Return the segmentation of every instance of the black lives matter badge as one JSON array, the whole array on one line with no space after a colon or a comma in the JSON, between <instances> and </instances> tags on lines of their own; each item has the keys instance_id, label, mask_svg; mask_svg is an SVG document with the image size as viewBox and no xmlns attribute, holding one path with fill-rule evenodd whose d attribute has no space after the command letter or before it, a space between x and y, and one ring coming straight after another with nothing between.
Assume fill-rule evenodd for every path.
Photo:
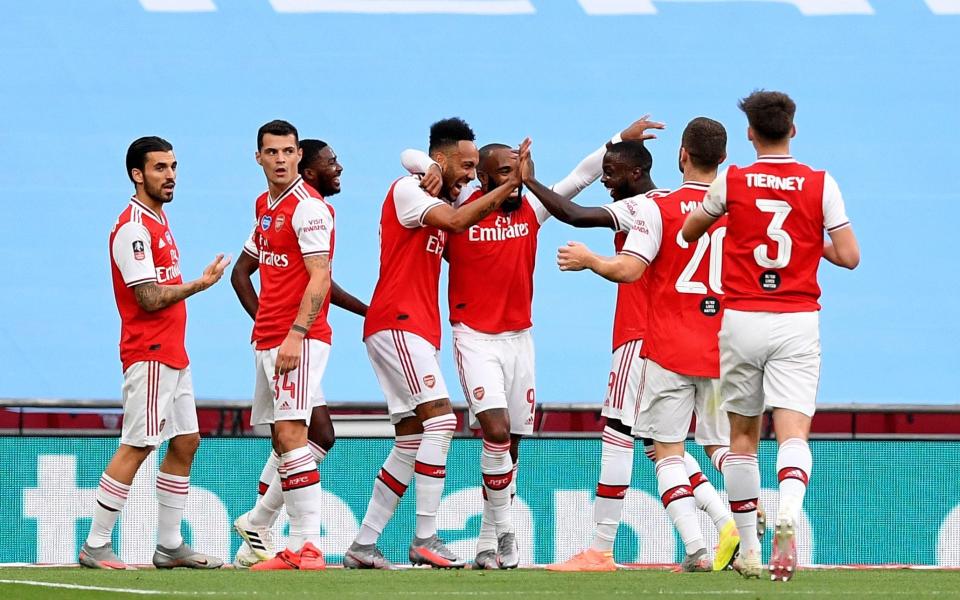
<instances>
[{"instance_id":1,"label":"black lives matter badge","mask_svg":"<svg viewBox=\"0 0 960 600\"><path fill-rule=\"evenodd\" d=\"M781 278L778 272L770 270L762 272L759 278L759 286L765 291L775 291L781 286Z\"/></svg>"},{"instance_id":2,"label":"black lives matter badge","mask_svg":"<svg viewBox=\"0 0 960 600\"><path fill-rule=\"evenodd\" d=\"M707 296L700 301L700 309L703 314L709 317L716 316L720 310L720 302L718 298L711 296Z\"/></svg>"},{"instance_id":3,"label":"black lives matter badge","mask_svg":"<svg viewBox=\"0 0 960 600\"><path fill-rule=\"evenodd\" d=\"M141 261L145 259L145 246L142 240L135 240L132 244L133 253L136 260Z\"/></svg>"}]
</instances>

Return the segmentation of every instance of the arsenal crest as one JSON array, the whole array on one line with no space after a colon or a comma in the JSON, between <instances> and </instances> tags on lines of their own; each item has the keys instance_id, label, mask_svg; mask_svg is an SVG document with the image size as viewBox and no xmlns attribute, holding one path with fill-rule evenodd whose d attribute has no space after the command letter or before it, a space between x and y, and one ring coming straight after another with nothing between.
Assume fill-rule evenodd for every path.
<instances>
[{"instance_id":1,"label":"arsenal crest","mask_svg":"<svg viewBox=\"0 0 960 600\"><path fill-rule=\"evenodd\" d=\"M436 379L434 375L430 374L423 377L423 382L427 387L432 389L436 383Z\"/></svg>"},{"instance_id":2,"label":"arsenal crest","mask_svg":"<svg viewBox=\"0 0 960 600\"><path fill-rule=\"evenodd\" d=\"M276 231L280 231L285 222L285 215L281 214L277 215L274 226Z\"/></svg>"},{"instance_id":3,"label":"arsenal crest","mask_svg":"<svg viewBox=\"0 0 960 600\"><path fill-rule=\"evenodd\" d=\"M482 386L474 389L473 392L474 397L478 402L482 400L485 394L485 390Z\"/></svg>"}]
</instances>

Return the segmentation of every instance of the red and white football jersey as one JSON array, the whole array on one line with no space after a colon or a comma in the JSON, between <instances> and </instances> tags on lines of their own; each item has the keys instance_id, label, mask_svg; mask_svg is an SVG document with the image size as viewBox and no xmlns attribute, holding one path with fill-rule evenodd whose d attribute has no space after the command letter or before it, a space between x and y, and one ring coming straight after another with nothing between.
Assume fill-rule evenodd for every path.
<instances>
[{"instance_id":1,"label":"red and white football jersey","mask_svg":"<svg viewBox=\"0 0 960 600\"><path fill-rule=\"evenodd\" d=\"M630 341L644 339L647 315L647 285L645 280L642 278L636 282L618 284L618 289L613 329L613 350ZM642 198L654 198L669 193L668 189L654 189L641 196L637 196L613 202L602 206L613 217L615 231L614 246L616 253L620 252L633 225L638 211L637 204Z\"/></svg>"},{"instance_id":2,"label":"red and white football jersey","mask_svg":"<svg viewBox=\"0 0 960 600\"><path fill-rule=\"evenodd\" d=\"M817 280L817 272L823 253L824 230L830 232L849 226L842 196L836 182L827 172L812 169L789 156L762 156L753 164L744 168L732 166L719 175L707 192L702 208L711 216L728 215L727 232L724 251L723 280L726 307L734 310L763 312L802 312L819 310L820 289Z\"/></svg>"},{"instance_id":3,"label":"red and white football jersey","mask_svg":"<svg viewBox=\"0 0 960 600\"><path fill-rule=\"evenodd\" d=\"M670 194L654 199L645 199L638 204L638 215L621 252L638 258L649 264L640 281L647 281L649 306L647 314L647 326L641 355L650 358L662 367L676 373L689 376L717 378L719 374L718 336L722 313L721 266L726 219L722 216L697 243L690 244L684 241L680 232L687 215L699 207L708 188L707 183L687 182Z\"/></svg>"},{"instance_id":4,"label":"red and white football jersey","mask_svg":"<svg viewBox=\"0 0 960 600\"><path fill-rule=\"evenodd\" d=\"M379 276L364 323L363 338L384 330L404 330L418 335L439 349L441 336L438 297L439 278L442 256L447 239L447 233L435 227L426 226L423 221L427 211L445 202L428 194L419 187L419 178L409 176L398 179L391 185L383 204L380 222L380 265Z\"/></svg>"},{"instance_id":5,"label":"red and white football jersey","mask_svg":"<svg viewBox=\"0 0 960 600\"><path fill-rule=\"evenodd\" d=\"M115 297L121 320L120 356L124 372L134 363L144 361L157 361L175 369L184 369L189 363L184 343L186 323L186 304L182 301L156 311L146 311L139 306L132 287L152 281L160 285L182 284L179 254L164 213L155 213L134 196L127 207L120 215L110 235L111 270Z\"/></svg>"},{"instance_id":6,"label":"red and white football jersey","mask_svg":"<svg viewBox=\"0 0 960 600\"><path fill-rule=\"evenodd\" d=\"M255 319L252 337L258 351L277 347L282 343L296 319L305 290L310 278L303 259L312 256L328 255L332 266L335 242L334 211L319 193L298 177L288 188L274 200L266 191L256 199L256 221L253 231L244 246L244 252L258 259L260 276L259 307ZM332 333L327 318L331 295L328 291L324 299L323 307L305 337L331 343Z\"/></svg>"},{"instance_id":7,"label":"red and white football jersey","mask_svg":"<svg viewBox=\"0 0 960 600\"><path fill-rule=\"evenodd\" d=\"M496 210L462 233L449 235L447 246L447 257L449 264L449 282L448 295L451 324L462 323L477 331L494 334L527 329L532 326L531 309L533 294L533 278L537 246L537 237L541 224L550 215L539 201L524 196L519 208L511 212ZM463 204L475 201L484 194L477 188Z\"/></svg>"}]
</instances>

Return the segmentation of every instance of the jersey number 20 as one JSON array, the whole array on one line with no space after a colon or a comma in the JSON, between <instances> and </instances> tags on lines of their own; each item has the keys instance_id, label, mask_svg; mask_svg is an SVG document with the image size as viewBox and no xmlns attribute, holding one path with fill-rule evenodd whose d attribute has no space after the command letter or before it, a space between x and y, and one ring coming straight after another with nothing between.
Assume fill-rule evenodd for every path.
<instances>
[{"instance_id":1,"label":"jersey number 20","mask_svg":"<svg viewBox=\"0 0 960 600\"><path fill-rule=\"evenodd\" d=\"M708 283L711 290L716 294L722 294L721 278L723 241L726 234L726 227L719 227L709 236L705 234L699 238L692 257L681 273L675 284L676 290L681 293L696 294L708 294L707 284L692 280L706 254L710 249L710 258L708 274ZM677 244L684 249L689 248L689 244L682 238L682 232L678 232Z\"/></svg>"}]
</instances>

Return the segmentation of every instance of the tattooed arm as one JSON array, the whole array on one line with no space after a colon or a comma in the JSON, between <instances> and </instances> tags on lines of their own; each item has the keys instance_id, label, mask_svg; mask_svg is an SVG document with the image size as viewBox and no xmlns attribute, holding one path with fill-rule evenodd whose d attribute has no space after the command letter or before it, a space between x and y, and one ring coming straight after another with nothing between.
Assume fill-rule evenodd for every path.
<instances>
[{"instance_id":1,"label":"tattooed arm","mask_svg":"<svg viewBox=\"0 0 960 600\"><path fill-rule=\"evenodd\" d=\"M289 332L279 348L275 366L275 374L280 375L298 368L300 362L302 346L301 342L315 321L323 306L325 297L330 291L331 281L328 255L323 254L304 257L304 265L310 277L304 292L296 318Z\"/></svg>"},{"instance_id":2,"label":"tattooed arm","mask_svg":"<svg viewBox=\"0 0 960 600\"><path fill-rule=\"evenodd\" d=\"M149 312L157 311L172 305L210 287L219 281L230 262L230 257L224 258L224 254L219 254L212 263L205 268L200 278L184 284L170 285L160 285L154 281L136 285L133 289L135 296L140 307Z\"/></svg>"}]
</instances>

